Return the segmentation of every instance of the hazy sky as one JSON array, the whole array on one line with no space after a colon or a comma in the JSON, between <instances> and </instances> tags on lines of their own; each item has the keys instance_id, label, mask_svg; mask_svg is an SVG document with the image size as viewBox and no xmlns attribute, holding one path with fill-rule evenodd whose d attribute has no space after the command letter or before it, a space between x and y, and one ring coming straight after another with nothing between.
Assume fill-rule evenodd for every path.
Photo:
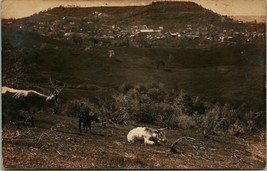
<instances>
[{"instance_id":1,"label":"hazy sky","mask_svg":"<svg viewBox=\"0 0 267 171\"><path fill-rule=\"evenodd\" d=\"M28 16L40 11L50 8L56 7L61 5L65 6L70 5L78 5L82 7L91 6L106 6L106 2L110 6L138 5L145 5L149 4L153 1L160 1L158 0L2 0L2 18L19 18ZM261 16L265 16L266 6L266 0L167 0L170 1L192 1L197 3L201 5L205 8L210 9L220 14L225 15L244 15Z\"/></svg>"}]
</instances>

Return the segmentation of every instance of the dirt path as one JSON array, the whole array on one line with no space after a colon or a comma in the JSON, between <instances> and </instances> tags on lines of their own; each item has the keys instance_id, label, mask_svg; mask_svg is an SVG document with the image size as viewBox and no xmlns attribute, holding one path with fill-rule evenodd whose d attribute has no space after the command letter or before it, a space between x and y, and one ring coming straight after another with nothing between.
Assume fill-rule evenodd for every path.
<instances>
[{"instance_id":1,"label":"dirt path","mask_svg":"<svg viewBox=\"0 0 267 171\"><path fill-rule=\"evenodd\" d=\"M189 130L168 130L167 133L168 142L162 146L150 146L142 144L130 144L126 142L126 136L128 131L135 126L115 125L101 126L97 123L93 123L92 128L94 134L80 134L78 131L78 122L76 118L54 115L39 115L36 123L37 127L21 126L17 129L13 126L7 128L3 128L2 137L2 145L3 167L11 169L87 169L98 168L102 169L115 168L142 169L261 169L265 167L265 143L254 140L240 139L233 137L226 137L212 136L209 138L205 138L193 131ZM177 142L175 146L171 153L171 147L174 142Z\"/></svg>"}]
</instances>

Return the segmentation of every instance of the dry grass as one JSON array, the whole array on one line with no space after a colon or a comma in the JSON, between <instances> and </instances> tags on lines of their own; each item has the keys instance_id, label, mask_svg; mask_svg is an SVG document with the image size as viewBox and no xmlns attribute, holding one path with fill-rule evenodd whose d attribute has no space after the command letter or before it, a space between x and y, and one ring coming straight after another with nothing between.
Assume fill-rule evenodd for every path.
<instances>
[{"instance_id":1,"label":"dry grass","mask_svg":"<svg viewBox=\"0 0 267 171\"><path fill-rule=\"evenodd\" d=\"M37 127L30 127L25 125L21 125L17 128L13 126L3 128L2 137L3 137L2 144L3 167L9 169L107 169L111 168L144 169L212 169L261 169L265 167L265 143L257 141L255 136L250 139L239 139L232 137L224 137L212 136L208 139L190 130L167 130L168 142L162 146L149 146L142 144L130 144L126 142L126 136L128 131L135 126L125 125L114 125L108 124L104 127L97 123L93 123L92 128L93 134L79 134L77 118L73 118L64 116L39 114L36 123ZM172 144L175 143L176 153L170 151Z\"/></svg>"}]
</instances>

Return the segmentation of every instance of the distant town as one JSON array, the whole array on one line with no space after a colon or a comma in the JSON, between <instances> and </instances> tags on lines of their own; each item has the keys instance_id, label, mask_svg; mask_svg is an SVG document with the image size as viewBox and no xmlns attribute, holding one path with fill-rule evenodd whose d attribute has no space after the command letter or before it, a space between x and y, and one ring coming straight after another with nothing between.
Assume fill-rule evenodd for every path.
<instances>
[{"instance_id":1,"label":"distant town","mask_svg":"<svg viewBox=\"0 0 267 171\"><path fill-rule=\"evenodd\" d=\"M113 16L100 9L94 11L91 7L87 14L83 16L69 16L57 15L54 11L74 10L80 8L75 6L67 7L60 7L41 12L26 19L18 20L3 20L3 26L10 29L15 29L19 31L25 31L34 32L53 39L70 41L85 46L85 51L98 46L111 47L115 47L119 46L145 48L164 47L171 47L175 48L179 47L184 48L190 48L192 47L203 48L211 46L215 46L239 44L247 44L255 42L258 39L265 39L265 24L263 23L258 24L256 21L247 23L240 21L236 21L226 16L220 16L209 11L204 11L202 7L192 4L190 8L195 14L202 13L210 17L213 17L218 23L202 23L202 19L198 22L192 22L188 21L179 23L179 27L175 27L165 26L165 24L155 23L151 24L150 22L146 23L135 22L124 24L110 20ZM183 18L184 13L180 14Z\"/></svg>"}]
</instances>

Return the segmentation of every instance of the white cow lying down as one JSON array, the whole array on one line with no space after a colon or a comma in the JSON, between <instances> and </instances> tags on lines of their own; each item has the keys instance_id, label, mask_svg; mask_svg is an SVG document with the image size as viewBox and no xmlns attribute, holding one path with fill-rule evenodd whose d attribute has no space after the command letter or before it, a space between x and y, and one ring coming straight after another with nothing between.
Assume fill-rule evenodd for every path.
<instances>
[{"instance_id":1,"label":"white cow lying down","mask_svg":"<svg viewBox=\"0 0 267 171\"><path fill-rule=\"evenodd\" d=\"M127 136L127 141L130 142L134 142L141 141L145 143L145 144L149 144L151 145L155 144L166 143L167 142L166 137L164 130L168 128L155 129L146 127L138 127L136 128L135 128L130 131L129 132Z\"/></svg>"}]
</instances>

